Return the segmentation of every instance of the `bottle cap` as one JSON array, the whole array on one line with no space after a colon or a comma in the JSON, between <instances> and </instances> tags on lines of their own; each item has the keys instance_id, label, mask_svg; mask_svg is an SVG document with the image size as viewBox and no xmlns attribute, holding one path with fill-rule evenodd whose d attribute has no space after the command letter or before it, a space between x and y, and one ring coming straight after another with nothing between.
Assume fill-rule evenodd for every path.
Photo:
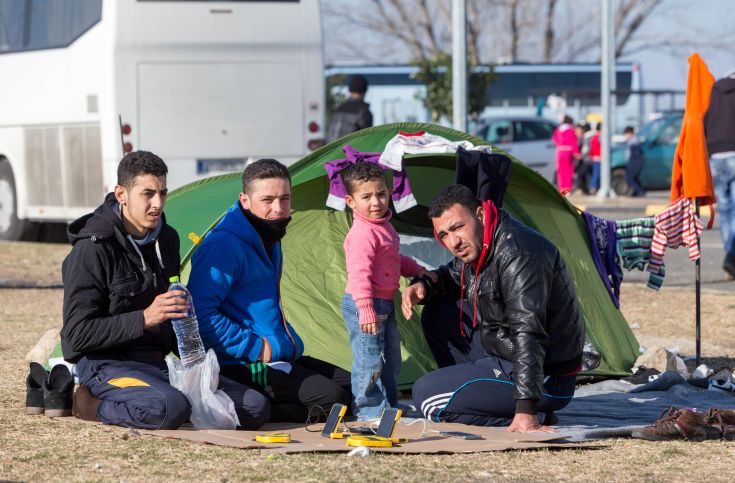
<instances>
[{"instance_id":1,"label":"bottle cap","mask_svg":"<svg viewBox=\"0 0 735 483\"><path fill-rule=\"evenodd\" d=\"M181 281L179 276L173 276L169 278L169 282L173 283Z\"/></svg>"}]
</instances>

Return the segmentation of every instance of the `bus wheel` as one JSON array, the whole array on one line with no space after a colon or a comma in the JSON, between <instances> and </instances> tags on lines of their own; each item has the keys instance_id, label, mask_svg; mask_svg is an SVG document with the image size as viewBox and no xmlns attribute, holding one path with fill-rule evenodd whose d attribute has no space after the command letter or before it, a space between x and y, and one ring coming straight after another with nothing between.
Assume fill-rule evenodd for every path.
<instances>
[{"instance_id":1,"label":"bus wheel","mask_svg":"<svg viewBox=\"0 0 735 483\"><path fill-rule=\"evenodd\" d=\"M620 196L631 196L633 192L632 188L629 185L626 178L626 172L625 168L617 168L612 171L611 185L616 194Z\"/></svg>"},{"instance_id":2,"label":"bus wheel","mask_svg":"<svg viewBox=\"0 0 735 483\"><path fill-rule=\"evenodd\" d=\"M0 158L0 240L4 240L13 241L34 239L37 229L36 224L23 220L17 218L17 203L14 177L9 163L5 160Z\"/></svg>"}]
</instances>

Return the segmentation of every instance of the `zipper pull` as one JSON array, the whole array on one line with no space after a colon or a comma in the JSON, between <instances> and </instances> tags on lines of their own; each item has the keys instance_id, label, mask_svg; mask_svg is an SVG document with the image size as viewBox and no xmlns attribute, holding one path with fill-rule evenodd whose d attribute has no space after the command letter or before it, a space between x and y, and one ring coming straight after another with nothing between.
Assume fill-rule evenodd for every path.
<instances>
[{"instance_id":1,"label":"zipper pull","mask_svg":"<svg viewBox=\"0 0 735 483\"><path fill-rule=\"evenodd\" d=\"M156 272L154 270L153 275L154 288L156 288L158 287L157 276Z\"/></svg>"}]
</instances>

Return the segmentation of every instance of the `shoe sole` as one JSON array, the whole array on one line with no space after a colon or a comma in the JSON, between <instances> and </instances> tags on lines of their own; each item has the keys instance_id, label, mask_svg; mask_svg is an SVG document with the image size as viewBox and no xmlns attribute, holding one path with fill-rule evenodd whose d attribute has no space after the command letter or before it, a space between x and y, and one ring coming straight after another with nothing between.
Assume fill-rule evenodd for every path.
<instances>
[{"instance_id":1,"label":"shoe sole","mask_svg":"<svg viewBox=\"0 0 735 483\"><path fill-rule=\"evenodd\" d=\"M705 440L704 436L700 437L688 438L682 436L676 437L668 437L652 435L647 433L636 431L632 431L631 436L632 438L641 439L649 441L682 441L701 442Z\"/></svg>"},{"instance_id":2,"label":"shoe sole","mask_svg":"<svg viewBox=\"0 0 735 483\"><path fill-rule=\"evenodd\" d=\"M37 415L44 414L44 408L42 407L26 407L26 414L29 415Z\"/></svg>"},{"instance_id":3,"label":"shoe sole","mask_svg":"<svg viewBox=\"0 0 735 483\"><path fill-rule=\"evenodd\" d=\"M44 414L48 417L52 418L59 417L64 417L71 416L72 414L72 410L70 409L55 409L53 410L45 410Z\"/></svg>"}]
</instances>

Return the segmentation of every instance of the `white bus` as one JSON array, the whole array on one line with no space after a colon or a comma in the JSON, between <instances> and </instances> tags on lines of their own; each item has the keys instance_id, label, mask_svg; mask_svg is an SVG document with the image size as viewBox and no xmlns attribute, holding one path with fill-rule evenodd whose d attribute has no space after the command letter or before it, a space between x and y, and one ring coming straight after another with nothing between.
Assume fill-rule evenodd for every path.
<instances>
[{"instance_id":1,"label":"white bus","mask_svg":"<svg viewBox=\"0 0 735 483\"><path fill-rule=\"evenodd\" d=\"M319 145L323 137L324 91L319 0L237 1L65 0L0 0L0 240L32 239L41 221L69 221L92 210L115 185L117 164L126 151L145 149L160 155L169 166L168 188L221 172L241 170L249 158L273 157L289 164Z\"/></svg>"}]
</instances>

